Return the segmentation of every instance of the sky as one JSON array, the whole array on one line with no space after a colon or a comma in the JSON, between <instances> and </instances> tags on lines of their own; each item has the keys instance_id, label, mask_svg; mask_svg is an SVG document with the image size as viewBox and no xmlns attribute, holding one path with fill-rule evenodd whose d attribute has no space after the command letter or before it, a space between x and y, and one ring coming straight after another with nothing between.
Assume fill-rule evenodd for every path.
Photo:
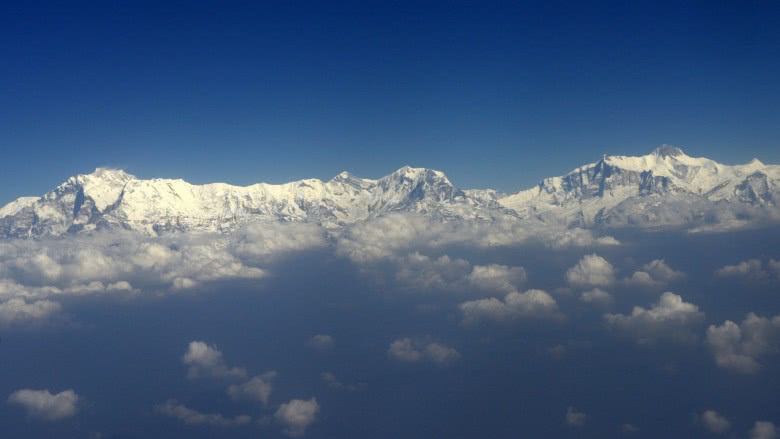
<instances>
[{"instance_id":1,"label":"sky","mask_svg":"<svg viewBox=\"0 0 780 439\"><path fill-rule=\"evenodd\" d=\"M650 167L653 173L595 167L503 208L481 193L463 197L434 174L409 172L365 192L338 185L322 200L315 186L303 182L293 198L271 192L191 191L178 183L127 184L123 173L105 171L65 186L57 193L0 219L0 437L27 438L445 438L685 438L778 439L780 433L780 208L780 167L710 168L669 156ZM494 188L509 193L608 155L644 155L664 143L725 163L780 162L780 3L758 1L654 2L294 2L4 2L0 7L0 205L19 196L46 193L70 176L103 167L122 168L142 178L159 177L240 184L332 177L344 170L372 179L407 165L444 170L459 188Z\"/></svg>"},{"instance_id":2,"label":"sky","mask_svg":"<svg viewBox=\"0 0 780 439\"><path fill-rule=\"evenodd\" d=\"M443 169L459 188L494 188L510 193L608 154L641 155L664 143L683 147L690 155L709 157L725 163L742 163L756 157L768 163L780 163L780 5L771 1L643 2L338 2L4 2L0 9L0 146L2 153L0 204L23 195L40 195L73 175L102 166L120 167L140 177L182 178L195 183L222 181L241 185L312 178L328 179L344 170L369 178L381 177L404 165Z\"/></svg>"}]
</instances>

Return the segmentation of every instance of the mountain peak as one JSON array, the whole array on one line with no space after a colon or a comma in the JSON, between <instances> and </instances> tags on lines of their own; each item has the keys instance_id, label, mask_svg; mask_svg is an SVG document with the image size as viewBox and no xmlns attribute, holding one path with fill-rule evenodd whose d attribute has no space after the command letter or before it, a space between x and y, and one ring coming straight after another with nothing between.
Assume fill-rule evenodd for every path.
<instances>
[{"instance_id":1,"label":"mountain peak","mask_svg":"<svg viewBox=\"0 0 780 439\"><path fill-rule=\"evenodd\" d=\"M670 145L665 144L658 147L654 150L652 154L663 158L667 157L671 157L684 156L685 154L680 148Z\"/></svg>"},{"instance_id":2,"label":"mountain peak","mask_svg":"<svg viewBox=\"0 0 780 439\"><path fill-rule=\"evenodd\" d=\"M446 176L443 172L436 170L428 168L424 168L414 167L407 165L400 168L390 175L399 175L413 177L413 176L430 175L441 178L446 178Z\"/></svg>"}]
</instances>

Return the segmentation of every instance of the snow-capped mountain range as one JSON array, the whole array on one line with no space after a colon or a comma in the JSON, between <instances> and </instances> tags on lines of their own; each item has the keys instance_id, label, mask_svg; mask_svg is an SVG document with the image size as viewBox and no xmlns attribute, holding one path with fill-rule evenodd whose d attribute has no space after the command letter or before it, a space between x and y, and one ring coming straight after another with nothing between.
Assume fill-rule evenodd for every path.
<instances>
[{"instance_id":1,"label":"snow-capped mountain range","mask_svg":"<svg viewBox=\"0 0 780 439\"><path fill-rule=\"evenodd\" d=\"M521 220L543 221L565 226L610 227L633 225L645 227L680 226L698 226L717 223L742 224L758 219L777 218L780 183L780 165L766 165L755 159L744 165L723 165L708 159L689 157L676 147L663 146L642 157L605 156L599 161L577 168L563 176L547 178L534 187L505 196L492 190L460 190L443 173L432 169L405 167L377 180L360 178L345 172L328 181L309 179L283 184L260 183L244 187L220 183L196 185L177 179L139 179L121 170L101 168L90 174L73 176L43 197L21 197L0 209L0 238L35 238L118 228L156 234L172 231L228 232L250 222L312 222L334 230L359 221L396 212L412 212L445 221L472 220L476 221Z\"/></svg>"}]
</instances>

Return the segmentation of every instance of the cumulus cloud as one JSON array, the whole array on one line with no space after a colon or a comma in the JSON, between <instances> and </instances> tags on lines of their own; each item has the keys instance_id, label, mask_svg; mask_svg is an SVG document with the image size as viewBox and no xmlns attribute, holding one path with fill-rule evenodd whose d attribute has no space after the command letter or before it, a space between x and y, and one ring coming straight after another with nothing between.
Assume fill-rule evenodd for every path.
<instances>
[{"instance_id":1,"label":"cumulus cloud","mask_svg":"<svg viewBox=\"0 0 780 439\"><path fill-rule=\"evenodd\" d=\"M707 330L706 341L713 353L716 363L720 367L733 372L748 374L757 372L761 366L757 359L770 353L778 351L780 344L780 314L771 318L760 317L750 312L740 325L728 320L719 326L711 325Z\"/></svg>"},{"instance_id":2,"label":"cumulus cloud","mask_svg":"<svg viewBox=\"0 0 780 439\"><path fill-rule=\"evenodd\" d=\"M713 410L707 410L702 413L699 419L703 427L710 432L717 434L721 434L727 432L730 428L730 422L724 417Z\"/></svg>"},{"instance_id":3,"label":"cumulus cloud","mask_svg":"<svg viewBox=\"0 0 780 439\"><path fill-rule=\"evenodd\" d=\"M437 258L433 258L414 252L396 260L398 268L395 277L397 282L401 285L411 289L426 291L435 290L443 290L455 287L463 280L464 272L468 272L470 264L462 259L451 259L447 254Z\"/></svg>"},{"instance_id":4,"label":"cumulus cloud","mask_svg":"<svg viewBox=\"0 0 780 439\"><path fill-rule=\"evenodd\" d=\"M756 421L753 427L750 432L750 439L775 439L779 437L778 429L772 422L766 421Z\"/></svg>"},{"instance_id":5,"label":"cumulus cloud","mask_svg":"<svg viewBox=\"0 0 780 439\"><path fill-rule=\"evenodd\" d=\"M324 351L332 349L335 343L333 336L322 334L317 334L309 339L306 343L306 346L312 349L320 351Z\"/></svg>"},{"instance_id":6,"label":"cumulus cloud","mask_svg":"<svg viewBox=\"0 0 780 439\"><path fill-rule=\"evenodd\" d=\"M627 434L631 434L639 432L639 427L635 425L630 423L625 423L627 424L622 424L620 429L621 433Z\"/></svg>"},{"instance_id":7,"label":"cumulus cloud","mask_svg":"<svg viewBox=\"0 0 780 439\"><path fill-rule=\"evenodd\" d=\"M295 399L282 404L274 414L274 419L283 426L283 432L290 437L300 437L304 435L306 430L315 420L320 407L315 398L308 400L301 400Z\"/></svg>"},{"instance_id":8,"label":"cumulus cloud","mask_svg":"<svg viewBox=\"0 0 780 439\"><path fill-rule=\"evenodd\" d=\"M430 256L415 251L410 253L388 256L378 264L361 266L362 270L370 274L374 280L382 279L386 270L390 267L392 274L391 280L402 289L414 292L445 292L449 294L472 294L477 293L492 294L496 293L505 294L515 290L526 281L526 270L522 267L497 264L483 265L473 265L466 260L459 258L452 258L448 255Z\"/></svg>"},{"instance_id":9,"label":"cumulus cloud","mask_svg":"<svg viewBox=\"0 0 780 439\"><path fill-rule=\"evenodd\" d=\"M244 400L261 402L264 406L268 404L269 397L272 391L273 382L277 375L276 371L270 371L258 376L256 376L241 384L231 385L227 388L227 393L233 401L238 401Z\"/></svg>"},{"instance_id":10,"label":"cumulus cloud","mask_svg":"<svg viewBox=\"0 0 780 439\"><path fill-rule=\"evenodd\" d=\"M214 235L176 234L163 237L149 237L127 232L116 232L37 241L16 240L4 241L0 253L0 279L4 279L1 294L40 299L59 294L82 294L139 292L134 286L139 285L148 290L159 291L190 288L200 283L229 279L256 279L266 276L266 271L243 260L225 242L225 238Z\"/></svg>"},{"instance_id":11,"label":"cumulus cloud","mask_svg":"<svg viewBox=\"0 0 780 439\"><path fill-rule=\"evenodd\" d=\"M699 311L697 306L691 303L684 302L680 296L670 292L665 292L660 298L658 302L649 309L637 306L634 307L630 315L618 314L605 314L604 318L608 326L614 330L634 338L638 344L648 345L664 340L679 342L692 342L697 338L691 327L703 321L704 313Z\"/></svg>"},{"instance_id":12,"label":"cumulus cloud","mask_svg":"<svg viewBox=\"0 0 780 439\"><path fill-rule=\"evenodd\" d=\"M30 418L46 421L59 421L73 416L77 413L79 397L73 390L67 390L53 395L48 389L40 390L22 389L11 394L8 398L8 403L22 407L27 413Z\"/></svg>"},{"instance_id":13,"label":"cumulus cloud","mask_svg":"<svg viewBox=\"0 0 780 439\"><path fill-rule=\"evenodd\" d=\"M266 261L270 258L276 258L287 254L326 247L327 243L323 229L317 225L305 223L278 223L273 222L260 224L249 224L230 235L230 244L231 252L244 260L249 260L257 263Z\"/></svg>"},{"instance_id":14,"label":"cumulus cloud","mask_svg":"<svg viewBox=\"0 0 780 439\"><path fill-rule=\"evenodd\" d=\"M321 372L320 377L321 379L329 388L334 389L342 390L355 391L363 390L367 387L365 383L358 383L354 384L344 383L338 380L335 375L331 372Z\"/></svg>"},{"instance_id":15,"label":"cumulus cloud","mask_svg":"<svg viewBox=\"0 0 780 439\"><path fill-rule=\"evenodd\" d=\"M465 323L469 324L484 320L490 320L502 322L520 318L549 318L558 316L558 309L556 301L544 290L532 289L522 293L514 292L508 294L501 300L494 298L488 298L464 302L459 305Z\"/></svg>"},{"instance_id":16,"label":"cumulus cloud","mask_svg":"<svg viewBox=\"0 0 780 439\"><path fill-rule=\"evenodd\" d=\"M42 300L27 302L19 297L0 303L0 326L9 326L13 324L43 321L60 312L61 306L59 303L47 300Z\"/></svg>"},{"instance_id":17,"label":"cumulus cloud","mask_svg":"<svg viewBox=\"0 0 780 439\"><path fill-rule=\"evenodd\" d=\"M771 272L775 277L780 278L780 260L778 260L770 259L767 264L769 269Z\"/></svg>"},{"instance_id":18,"label":"cumulus cloud","mask_svg":"<svg viewBox=\"0 0 780 439\"><path fill-rule=\"evenodd\" d=\"M243 368L231 368L227 366L223 358L222 352L218 350L215 345L210 345L201 341L193 341L189 343L188 350L182 358L183 363L189 367L188 372L188 378L192 379L204 377L229 378L244 378L247 371Z\"/></svg>"},{"instance_id":19,"label":"cumulus cloud","mask_svg":"<svg viewBox=\"0 0 780 439\"><path fill-rule=\"evenodd\" d=\"M526 270L522 267L512 267L504 265L494 264L483 266L474 266L471 272L468 276L468 282L476 288L507 293L516 291L518 287L526 281L527 277Z\"/></svg>"},{"instance_id":20,"label":"cumulus cloud","mask_svg":"<svg viewBox=\"0 0 780 439\"><path fill-rule=\"evenodd\" d=\"M570 406L567 409L565 416L565 423L570 426L575 427L582 427L586 423L587 416L584 412L579 412Z\"/></svg>"},{"instance_id":21,"label":"cumulus cloud","mask_svg":"<svg viewBox=\"0 0 780 439\"><path fill-rule=\"evenodd\" d=\"M630 278L626 279L626 283L630 285L649 287L664 285L681 279L685 276L684 273L675 270L668 266L662 258L658 260L654 260L644 265L640 271L634 272Z\"/></svg>"},{"instance_id":22,"label":"cumulus cloud","mask_svg":"<svg viewBox=\"0 0 780 439\"><path fill-rule=\"evenodd\" d=\"M750 259L752 260L743 261L733 265L727 265L717 270L715 275L722 277L729 277L742 278L750 280L758 280L763 279L767 276L767 272L763 270L762 262L757 259Z\"/></svg>"},{"instance_id":23,"label":"cumulus cloud","mask_svg":"<svg viewBox=\"0 0 780 439\"><path fill-rule=\"evenodd\" d=\"M390 345L387 352L390 357L398 362L414 363L422 361L428 361L440 366L445 366L455 361L461 357L458 351L451 347L442 344L420 340L413 340L409 338L404 338L393 341Z\"/></svg>"},{"instance_id":24,"label":"cumulus cloud","mask_svg":"<svg viewBox=\"0 0 780 439\"><path fill-rule=\"evenodd\" d=\"M278 258L296 252L321 248L327 245L322 228L316 225L295 223L289 224L270 223L248 225L228 235L197 233L170 234L158 237L153 237L130 232L114 231L107 233L98 232L88 235L69 236L65 239L21 240L8 240L0 243L0 298L45 299L58 294L83 294L137 292L147 290L159 292L187 290L215 281L239 279L258 279L269 275L266 266Z\"/></svg>"},{"instance_id":25,"label":"cumulus cloud","mask_svg":"<svg viewBox=\"0 0 780 439\"><path fill-rule=\"evenodd\" d=\"M358 223L350 227L337 242L337 253L361 264L370 263L396 255L408 253L413 249L432 248L440 248L450 245L468 245L480 248L510 246L528 244L539 244L553 248L604 246L618 245L618 241L611 237L597 237L591 230L561 227L528 219L524 221L498 219L494 222L467 221L453 222L443 222L416 214L392 214Z\"/></svg>"},{"instance_id":26,"label":"cumulus cloud","mask_svg":"<svg viewBox=\"0 0 780 439\"><path fill-rule=\"evenodd\" d=\"M247 415L239 415L233 418L228 418L221 414L209 413L202 413L187 407L172 399L171 399L162 404L155 406L155 411L163 415L176 419L185 424L190 425L207 425L217 427L232 427L247 424L251 422L251 417Z\"/></svg>"},{"instance_id":27,"label":"cumulus cloud","mask_svg":"<svg viewBox=\"0 0 780 439\"><path fill-rule=\"evenodd\" d=\"M608 286L614 283L615 279L615 269L607 260L595 254L585 256L574 266L567 271L565 277L568 283L572 285L583 286Z\"/></svg>"},{"instance_id":28,"label":"cumulus cloud","mask_svg":"<svg viewBox=\"0 0 780 439\"><path fill-rule=\"evenodd\" d=\"M594 288L593 290L587 291L582 292L580 296L580 301L587 303L595 304L600 305L607 305L612 303L613 299L612 295L608 292L598 288Z\"/></svg>"}]
</instances>

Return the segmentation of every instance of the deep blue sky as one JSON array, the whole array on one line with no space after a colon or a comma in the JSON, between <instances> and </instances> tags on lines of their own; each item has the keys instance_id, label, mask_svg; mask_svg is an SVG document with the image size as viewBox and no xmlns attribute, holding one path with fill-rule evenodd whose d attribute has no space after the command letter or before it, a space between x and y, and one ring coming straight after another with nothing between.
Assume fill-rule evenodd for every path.
<instances>
[{"instance_id":1,"label":"deep blue sky","mask_svg":"<svg viewBox=\"0 0 780 439\"><path fill-rule=\"evenodd\" d=\"M134 1L83 3L4 2L0 9L0 147L3 151L0 178L0 204L22 195L42 194L71 175L107 165L124 168L141 177L180 177L194 182L225 181L238 184L316 177L326 179L345 169L365 177L378 177L406 164L442 169L461 187L492 187L511 192L605 154L644 154L660 143L680 144L692 155L704 155L727 163L744 162L755 156L767 162L780 162L780 3L767 1L625 2L568 5L556 2L296 2L218 3Z\"/></svg>"}]
</instances>

